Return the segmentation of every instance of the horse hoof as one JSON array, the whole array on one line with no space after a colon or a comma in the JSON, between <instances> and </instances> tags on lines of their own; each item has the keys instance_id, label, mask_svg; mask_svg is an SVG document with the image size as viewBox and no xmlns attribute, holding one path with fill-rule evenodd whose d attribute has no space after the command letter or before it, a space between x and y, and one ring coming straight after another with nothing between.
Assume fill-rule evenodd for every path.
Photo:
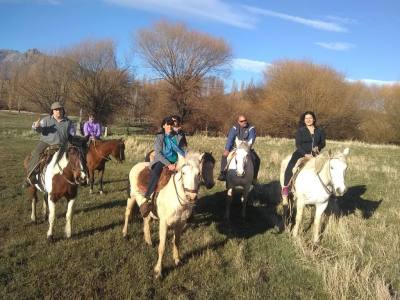
<instances>
[{"instance_id":1,"label":"horse hoof","mask_svg":"<svg viewBox=\"0 0 400 300\"><path fill-rule=\"evenodd\" d=\"M181 264L181 260L179 259L174 259L175 266L179 266Z\"/></svg>"},{"instance_id":2,"label":"horse hoof","mask_svg":"<svg viewBox=\"0 0 400 300\"><path fill-rule=\"evenodd\" d=\"M93 194L93 190L91 188L89 193L92 194Z\"/></svg>"},{"instance_id":3,"label":"horse hoof","mask_svg":"<svg viewBox=\"0 0 400 300\"><path fill-rule=\"evenodd\" d=\"M161 272L159 272L155 271L155 279L161 280L162 278L162 276Z\"/></svg>"},{"instance_id":4,"label":"horse hoof","mask_svg":"<svg viewBox=\"0 0 400 300\"><path fill-rule=\"evenodd\" d=\"M103 195L104 192L101 190L99 192L100 195Z\"/></svg>"},{"instance_id":5,"label":"horse hoof","mask_svg":"<svg viewBox=\"0 0 400 300\"><path fill-rule=\"evenodd\" d=\"M54 242L54 238L51 234L50 236L47 236L47 240L49 243L53 243Z\"/></svg>"}]
</instances>

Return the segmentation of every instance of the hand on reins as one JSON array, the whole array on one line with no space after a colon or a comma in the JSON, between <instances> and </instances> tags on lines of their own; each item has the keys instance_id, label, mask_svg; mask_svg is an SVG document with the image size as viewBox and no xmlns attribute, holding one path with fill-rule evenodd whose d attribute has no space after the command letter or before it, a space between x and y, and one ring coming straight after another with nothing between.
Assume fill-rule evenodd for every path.
<instances>
[{"instance_id":1,"label":"hand on reins","mask_svg":"<svg viewBox=\"0 0 400 300\"><path fill-rule=\"evenodd\" d=\"M167 166L170 171L175 171L176 169L176 165L175 164L171 164Z\"/></svg>"},{"instance_id":2,"label":"hand on reins","mask_svg":"<svg viewBox=\"0 0 400 300\"><path fill-rule=\"evenodd\" d=\"M230 152L228 150L224 150L223 155L223 156L227 157L228 156Z\"/></svg>"}]
</instances>

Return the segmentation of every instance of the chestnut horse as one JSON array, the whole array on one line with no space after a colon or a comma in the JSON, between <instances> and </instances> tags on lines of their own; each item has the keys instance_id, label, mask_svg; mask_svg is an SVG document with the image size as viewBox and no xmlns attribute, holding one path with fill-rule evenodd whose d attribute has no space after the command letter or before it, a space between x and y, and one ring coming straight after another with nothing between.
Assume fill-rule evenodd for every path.
<instances>
[{"instance_id":1,"label":"chestnut horse","mask_svg":"<svg viewBox=\"0 0 400 300\"><path fill-rule=\"evenodd\" d=\"M113 157L119 162L125 161L125 153L124 155L125 145L123 139L112 139L110 140L94 140L90 142L89 148L87 154L87 164L89 176L90 188L90 193L93 194L94 177L95 169L100 173L100 194L103 194L103 178L105 167L105 163L110 160L109 156L111 155Z\"/></svg>"},{"instance_id":2,"label":"chestnut horse","mask_svg":"<svg viewBox=\"0 0 400 300\"><path fill-rule=\"evenodd\" d=\"M36 212L37 190L45 192L43 208L43 212L46 218L46 204L48 205L49 211L49 228L47 234L49 240L53 240L53 229L55 218L55 203L64 196L67 200L67 207L65 233L67 238L71 238L71 226L73 210L73 206L77 195L78 185L86 181L85 160L84 154L80 148L75 146L70 146L66 151L58 150L53 156L51 160L43 170L37 177L40 183L29 187L29 193L32 199L32 212L31 217L32 221L36 221ZM26 165L27 159L25 159L25 168Z\"/></svg>"}]
</instances>

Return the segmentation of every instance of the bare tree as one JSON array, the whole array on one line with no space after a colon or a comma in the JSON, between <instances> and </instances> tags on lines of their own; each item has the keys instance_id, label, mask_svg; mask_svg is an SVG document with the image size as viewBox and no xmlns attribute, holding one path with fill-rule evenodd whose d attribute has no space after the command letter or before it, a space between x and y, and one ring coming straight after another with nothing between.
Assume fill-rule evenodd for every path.
<instances>
[{"instance_id":1,"label":"bare tree","mask_svg":"<svg viewBox=\"0 0 400 300\"><path fill-rule=\"evenodd\" d=\"M126 101L129 83L129 75L126 69L120 69L116 63L115 45L112 40L106 40L96 41L88 40L64 51L64 55L74 62L75 67L74 74L73 96L72 101L77 104L87 112L93 112L101 122L106 123L112 119L114 113L121 111L121 107Z\"/></svg>"},{"instance_id":2,"label":"bare tree","mask_svg":"<svg viewBox=\"0 0 400 300\"><path fill-rule=\"evenodd\" d=\"M139 54L146 63L163 79L169 83L170 87L169 93L171 101L175 104L177 110L182 117L184 119L191 115L192 111L193 103L200 94L202 80L205 76L210 75L226 74L232 57L230 47L225 41L194 30L189 30L185 25L179 24L173 24L166 22L159 22L149 29L143 29L139 31L136 37L136 48Z\"/></svg>"}]
</instances>

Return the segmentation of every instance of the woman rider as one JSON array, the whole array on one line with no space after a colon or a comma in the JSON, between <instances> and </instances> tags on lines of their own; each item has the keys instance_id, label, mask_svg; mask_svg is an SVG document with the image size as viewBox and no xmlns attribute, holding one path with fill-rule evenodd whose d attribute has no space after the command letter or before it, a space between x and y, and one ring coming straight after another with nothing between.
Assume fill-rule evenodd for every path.
<instances>
[{"instance_id":1,"label":"woman rider","mask_svg":"<svg viewBox=\"0 0 400 300\"><path fill-rule=\"evenodd\" d=\"M150 164L151 171L150 176L150 180L145 195L146 201L140 205L140 211L143 217L147 216L153 208L151 201L151 195L154 193L162 171L165 166L171 171L175 171L176 163L178 160L178 154L185 157L185 152L179 146L181 143L182 135L176 134L172 127L176 124L171 116L163 119L161 126L161 131L156 135L154 147L155 154L155 158Z\"/></svg>"},{"instance_id":2,"label":"woman rider","mask_svg":"<svg viewBox=\"0 0 400 300\"><path fill-rule=\"evenodd\" d=\"M300 126L297 131L295 139L296 145L296 150L293 154L291 158L285 171L284 178L284 185L282 188L282 197L287 197L289 193L289 187L288 185L293 175L293 168L298 160L303 157L312 157L318 155L321 150L325 147L325 135L324 131L320 128L316 126L316 118L314 112L310 111L306 111L301 115L299 124Z\"/></svg>"}]
</instances>

